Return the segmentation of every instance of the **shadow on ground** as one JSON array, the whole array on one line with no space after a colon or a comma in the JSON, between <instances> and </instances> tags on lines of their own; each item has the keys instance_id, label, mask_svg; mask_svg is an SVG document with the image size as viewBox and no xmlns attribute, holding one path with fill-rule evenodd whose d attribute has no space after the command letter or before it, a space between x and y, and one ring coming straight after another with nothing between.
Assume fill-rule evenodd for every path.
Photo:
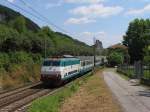
<instances>
[{"instance_id":1,"label":"shadow on ground","mask_svg":"<svg viewBox=\"0 0 150 112\"><path fill-rule=\"evenodd\" d=\"M138 94L140 96L150 97L150 90L147 90L143 91L139 91Z\"/></svg>"}]
</instances>

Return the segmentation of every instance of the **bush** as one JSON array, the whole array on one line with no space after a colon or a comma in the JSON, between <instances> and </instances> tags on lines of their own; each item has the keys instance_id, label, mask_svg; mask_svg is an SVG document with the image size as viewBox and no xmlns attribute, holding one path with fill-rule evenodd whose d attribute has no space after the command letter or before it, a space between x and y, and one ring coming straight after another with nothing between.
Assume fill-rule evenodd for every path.
<instances>
[{"instance_id":1,"label":"bush","mask_svg":"<svg viewBox=\"0 0 150 112\"><path fill-rule=\"evenodd\" d=\"M24 52L17 52L13 53L9 53L10 55L11 64L12 63L18 64L25 63L32 63L33 62L32 58L28 53Z\"/></svg>"},{"instance_id":2,"label":"bush","mask_svg":"<svg viewBox=\"0 0 150 112\"><path fill-rule=\"evenodd\" d=\"M41 63L43 58L42 58L41 54L31 54L32 58L34 62L35 63L39 63L40 64Z\"/></svg>"},{"instance_id":3,"label":"bush","mask_svg":"<svg viewBox=\"0 0 150 112\"><path fill-rule=\"evenodd\" d=\"M123 63L123 55L121 53L113 52L111 53L110 54L107 58L108 62L108 64L111 66L115 66Z\"/></svg>"},{"instance_id":4,"label":"bush","mask_svg":"<svg viewBox=\"0 0 150 112\"><path fill-rule=\"evenodd\" d=\"M144 59L144 63L148 65L149 63L150 65L150 56L145 56Z\"/></svg>"},{"instance_id":5,"label":"bush","mask_svg":"<svg viewBox=\"0 0 150 112\"><path fill-rule=\"evenodd\" d=\"M0 53L0 68L3 69L8 69L8 68L10 64L10 62L8 54L4 53Z\"/></svg>"}]
</instances>

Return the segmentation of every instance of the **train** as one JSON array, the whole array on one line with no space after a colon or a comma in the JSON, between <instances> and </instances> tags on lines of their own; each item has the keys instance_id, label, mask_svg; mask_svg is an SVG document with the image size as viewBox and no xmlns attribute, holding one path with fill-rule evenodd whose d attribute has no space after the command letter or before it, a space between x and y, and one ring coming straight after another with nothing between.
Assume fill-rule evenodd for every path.
<instances>
[{"instance_id":1,"label":"train","mask_svg":"<svg viewBox=\"0 0 150 112\"><path fill-rule=\"evenodd\" d=\"M82 75L92 70L94 66L93 60L81 60L78 58L77 57L73 57L69 56L70 57L62 56L64 57L50 58L44 59L41 69L41 79L40 79L44 84L55 85L60 85L65 82L75 77L81 76ZM96 66L100 65L101 63L100 61L96 61Z\"/></svg>"}]
</instances>

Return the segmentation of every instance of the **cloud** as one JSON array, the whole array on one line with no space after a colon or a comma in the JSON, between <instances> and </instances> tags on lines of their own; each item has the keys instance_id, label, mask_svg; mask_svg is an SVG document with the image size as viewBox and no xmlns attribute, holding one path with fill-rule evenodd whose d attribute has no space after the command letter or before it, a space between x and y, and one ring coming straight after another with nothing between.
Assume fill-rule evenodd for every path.
<instances>
[{"instance_id":1,"label":"cloud","mask_svg":"<svg viewBox=\"0 0 150 112\"><path fill-rule=\"evenodd\" d=\"M106 36L106 33L104 31L100 31L98 32L83 32L82 31L81 36L86 37L93 37Z\"/></svg>"},{"instance_id":2,"label":"cloud","mask_svg":"<svg viewBox=\"0 0 150 112\"><path fill-rule=\"evenodd\" d=\"M81 18L70 18L64 23L67 24L84 24L96 22L94 19L90 19L85 17Z\"/></svg>"},{"instance_id":3,"label":"cloud","mask_svg":"<svg viewBox=\"0 0 150 112\"><path fill-rule=\"evenodd\" d=\"M93 18L102 17L107 17L112 15L116 15L123 11L123 8L119 6L105 6L102 4L93 4L91 5L85 6L81 6L76 8L69 11L70 13L75 15Z\"/></svg>"},{"instance_id":4,"label":"cloud","mask_svg":"<svg viewBox=\"0 0 150 112\"><path fill-rule=\"evenodd\" d=\"M87 3L94 4L106 1L104 0L63 0L67 3Z\"/></svg>"},{"instance_id":5,"label":"cloud","mask_svg":"<svg viewBox=\"0 0 150 112\"><path fill-rule=\"evenodd\" d=\"M140 2L149 2L149 0L127 0L129 1Z\"/></svg>"},{"instance_id":6,"label":"cloud","mask_svg":"<svg viewBox=\"0 0 150 112\"><path fill-rule=\"evenodd\" d=\"M95 38L101 41L104 39L102 38L105 38L107 34L105 34L107 33L103 31L95 32L91 32L85 31L87 32L83 32L79 33L77 37L75 38L77 39L88 44L89 45L93 45L94 40L93 39Z\"/></svg>"},{"instance_id":7,"label":"cloud","mask_svg":"<svg viewBox=\"0 0 150 112\"><path fill-rule=\"evenodd\" d=\"M47 9L54 7L58 7L62 5L63 4L63 0L59 0L58 2L54 3L47 3L45 7Z\"/></svg>"},{"instance_id":8,"label":"cloud","mask_svg":"<svg viewBox=\"0 0 150 112\"><path fill-rule=\"evenodd\" d=\"M6 1L12 2L16 1L14 0L8 0Z\"/></svg>"},{"instance_id":9,"label":"cloud","mask_svg":"<svg viewBox=\"0 0 150 112\"><path fill-rule=\"evenodd\" d=\"M149 4L144 7L140 9L132 9L127 12L126 11L126 15L137 15L149 12L150 10L150 4Z\"/></svg>"},{"instance_id":10,"label":"cloud","mask_svg":"<svg viewBox=\"0 0 150 112\"><path fill-rule=\"evenodd\" d=\"M75 38L79 40L88 44L89 45L93 45L94 41L94 37L95 38L101 41L102 41L104 48L106 48L110 46L111 45L117 44L118 43L122 41L122 34L118 35L116 35L108 34L108 33L104 31L92 32L86 31L84 32L78 33L76 37Z\"/></svg>"}]
</instances>

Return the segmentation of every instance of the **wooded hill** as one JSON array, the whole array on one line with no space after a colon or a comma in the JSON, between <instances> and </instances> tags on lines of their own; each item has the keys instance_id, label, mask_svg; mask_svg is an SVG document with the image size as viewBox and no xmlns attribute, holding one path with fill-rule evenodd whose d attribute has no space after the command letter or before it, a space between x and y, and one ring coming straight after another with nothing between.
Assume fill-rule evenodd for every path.
<instances>
[{"instance_id":1,"label":"wooded hill","mask_svg":"<svg viewBox=\"0 0 150 112\"><path fill-rule=\"evenodd\" d=\"M90 46L86 45L86 44L74 39L67 35L57 32L52 31L49 27L45 27L41 28L35 23L29 19L25 17L19 13L14 11L13 10L6 7L0 5L0 41L1 39L0 46L0 50L1 52L22 51L33 53L39 53L42 55L43 55L45 47L45 44L47 45L46 46L47 56L52 55L72 54L73 55L92 55L92 50ZM45 43L45 39L46 39L46 43Z\"/></svg>"}]
</instances>

